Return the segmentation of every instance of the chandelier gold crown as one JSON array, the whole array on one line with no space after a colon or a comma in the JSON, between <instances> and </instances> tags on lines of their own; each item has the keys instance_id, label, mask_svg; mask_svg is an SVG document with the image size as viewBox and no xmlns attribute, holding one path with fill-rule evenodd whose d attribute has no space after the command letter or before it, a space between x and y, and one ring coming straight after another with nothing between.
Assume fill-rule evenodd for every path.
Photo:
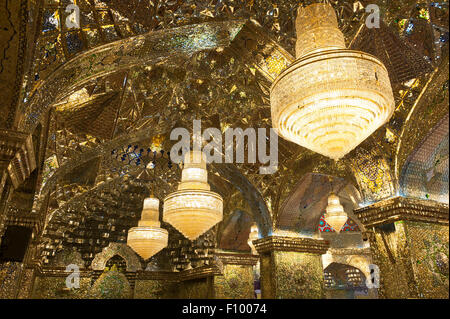
<instances>
[{"instance_id":1,"label":"chandelier gold crown","mask_svg":"<svg viewBox=\"0 0 450 319\"><path fill-rule=\"evenodd\" d=\"M273 127L281 137L321 154L336 160L347 154L387 121L394 111L394 99L388 73L382 62L372 55L363 52L346 49L344 36L338 27L337 18L333 8L329 4L317 3L304 8L299 7L296 22L297 41L296 46L296 61L279 75L272 84L270 97Z\"/></svg>"},{"instance_id":2,"label":"chandelier gold crown","mask_svg":"<svg viewBox=\"0 0 450 319\"><path fill-rule=\"evenodd\" d=\"M210 187L207 181L208 174L206 168L206 160L204 154L200 151L190 151L185 157L181 181L176 192L169 194L164 201L163 220L173 226L190 240L194 240L207 231L223 219L223 200L221 196L214 192L210 191Z\"/></svg>"}]
</instances>

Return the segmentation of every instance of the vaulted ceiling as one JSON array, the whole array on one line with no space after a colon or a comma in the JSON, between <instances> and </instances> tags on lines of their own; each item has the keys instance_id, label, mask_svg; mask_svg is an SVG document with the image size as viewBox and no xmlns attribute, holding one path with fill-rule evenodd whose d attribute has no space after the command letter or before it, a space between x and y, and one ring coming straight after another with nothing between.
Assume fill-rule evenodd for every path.
<instances>
[{"instance_id":1,"label":"vaulted ceiling","mask_svg":"<svg viewBox=\"0 0 450 319\"><path fill-rule=\"evenodd\" d=\"M81 15L81 29L67 29L65 8L73 1L63 0L28 1L28 15L33 18L35 32L0 31L0 37L12 37L1 60L9 69L0 69L0 75L21 79L15 104L12 93L1 90L12 101L0 105L0 123L16 123L15 129L31 133L41 124L50 129L40 145L44 166L40 168L40 175L32 214L45 214L46 230L40 243L44 260L64 246L77 246L88 260L111 241L126 241L126 229L137 223L144 198L152 184L161 200L176 187L180 177L179 165L170 162L167 154L174 142L169 139L172 128L183 127L191 130L193 119L202 119L202 128L217 127L223 131L229 127L271 128L269 92L272 80L294 60L295 35L294 22L298 5L305 5L316 1L252 0L246 1L226 0L204 1L77 0ZM448 2L402 1L401 6L391 1L337 1L330 1L335 8L348 46L380 57L388 69L396 101L396 110L391 120L346 157L336 162L279 138L279 169L274 175L260 175L255 164L214 164L209 168L212 187L226 199L225 216L242 209L257 222L264 234L287 219L286 200L295 197L296 187L307 173L327 174L337 177L343 184L358 188L362 203L396 195L400 172L408 156L426 135L448 112ZM380 6L382 22L379 29L367 29L364 23L367 16L364 7L371 2ZM13 60L13 46L28 42L22 62ZM7 108L15 106L12 121ZM8 15L8 19L1 19L2 23L19 18ZM324 185L329 182L325 179L317 182ZM10 7L14 1L5 1Z\"/></svg>"}]
</instances>

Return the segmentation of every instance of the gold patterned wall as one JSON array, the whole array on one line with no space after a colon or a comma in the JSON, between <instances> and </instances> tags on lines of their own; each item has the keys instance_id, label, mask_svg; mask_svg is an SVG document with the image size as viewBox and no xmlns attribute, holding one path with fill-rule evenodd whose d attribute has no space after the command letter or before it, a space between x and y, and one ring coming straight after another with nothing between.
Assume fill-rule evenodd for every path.
<instances>
[{"instance_id":1,"label":"gold patterned wall","mask_svg":"<svg viewBox=\"0 0 450 319\"><path fill-rule=\"evenodd\" d=\"M392 179L392 175L388 164L385 158L376 153L380 150L376 147L369 150L361 147L354 152L355 156L350 165L354 173L360 189L362 197L366 203L377 201L394 195L395 191Z\"/></svg>"},{"instance_id":2,"label":"gold patterned wall","mask_svg":"<svg viewBox=\"0 0 450 319\"><path fill-rule=\"evenodd\" d=\"M97 299L127 299L132 298L133 292L132 288L125 274L119 271L115 270L111 270L107 271L106 269L101 275L94 283L91 288L90 293L90 297Z\"/></svg>"},{"instance_id":3,"label":"gold patterned wall","mask_svg":"<svg viewBox=\"0 0 450 319\"><path fill-rule=\"evenodd\" d=\"M273 276L271 276L273 269L273 260L271 254L260 254L260 282L262 294L262 298L275 298L275 282Z\"/></svg>"},{"instance_id":4,"label":"gold patterned wall","mask_svg":"<svg viewBox=\"0 0 450 319\"><path fill-rule=\"evenodd\" d=\"M402 169L400 180L400 191L403 196L434 200L448 203L449 199L449 115L447 114L430 132L420 143L418 147L411 153Z\"/></svg>"},{"instance_id":5,"label":"gold patterned wall","mask_svg":"<svg viewBox=\"0 0 450 319\"><path fill-rule=\"evenodd\" d=\"M178 297L182 299L200 299L213 298L213 291L212 287L213 283L213 277L205 277L207 278L194 279L185 281L180 284L179 289Z\"/></svg>"},{"instance_id":6,"label":"gold patterned wall","mask_svg":"<svg viewBox=\"0 0 450 319\"><path fill-rule=\"evenodd\" d=\"M31 298L36 299L82 299L89 298L89 294L91 286L91 278L87 277L80 277L80 288L68 290L66 287L66 277L62 277L38 276L35 281Z\"/></svg>"},{"instance_id":7,"label":"gold patterned wall","mask_svg":"<svg viewBox=\"0 0 450 319\"><path fill-rule=\"evenodd\" d=\"M6 299L15 298L16 292L19 286L19 279L21 274L23 270L23 264L18 262L6 262L4 263L0 263L0 299Z\"/></svg>"},{"instance_id":8,"label":"gold patterned wall","mask_svg":"<svg viewBox=\"0 0 450 319\"><path fill-rule=\"evenodd\" d=\"M419 290L419 296L422 298L449 298L449 266L448 262L449 254L449 230L448 226L439 225L414 222L404 222L407 226L408 242L410 246L410 256L415 276Z\"/></svg>"},{"instance_id":9,"label":"gold patterned wall","mask_svg":"<svg viewBox=\"0 0 450 319\"><path fill-rule=\"evenodd\" d=\"M305 253L287 252L274 252L274 257L276 265L277 298L291 298L314 299L318 299L323 298L323 284L324 286L322 265L320 255L309 254Z\"/></svg>"},{"instance_id":10,"label":"gold patterned wall","mask_svg":"<svg viewBox=\"0 0 450 319\"><path fill-rule=\"evenodd\" d=\"M6 267L5 263L0 270L0 278L3 283L0 297L11 298L18 294L19 298L52 299L159 299L202 299L209 298L232 299L254 299L254 284L253 267L258 258L254 255L242 254L222 254L213 265L178 272L149 270L129 270L129 265L115 262L105 266L102 270L87 268L80 270L79 288L67 288L66 279L72 274L67 272L65 267L52 265L41 268L22 270L22 264L14 263ZM19 287L20 280L16 280L21 276L24 277L27 284ZM241 264L236 260L241 258ZM35 274L35 278L30 278Z\"/></svg>"},{"instance_id":11,"label":"gold patterned wall","mask_svg":"<svg viewBox=\"0 0 450 319\"><path fill-rule=\"evenodd\" d=\"M306 253L290 252L275 251L270 254L264 254L261 258L261 278L262 298L291 299L319 299L324 298L324 288L323 269L320 255Z\"/></svg>"},{"instance_id":12,"label":"gold patterned wall","mask_svg":"<svg viewBox=\"0 0 450 319\"><path fill-rule=\"evenodd\" d=\"M254 283L253 270L252 266L248 265L224 265L223 276L216 276L214 279L214 288L215 298L222 299L250 299L254 298Z\"/></svg>"},{"instance_id":13,"label":"gold patterned wall","mask_svg":"<svg viewBox=\"0 0 450 319\"><path fill-rule=\"evenodd\" d=\"M178 284L176 283L169 282L166 280L137 280L135 285L134 294L134 299L158 299L175 298L178 290Z\"/></svg>"},{"instance_id":14,"label":"gold patterned wall","mask_svg":"<svg viewBox=\"0 0 450 319\"><path fill-rule=\"evenodd\" d=\"M392 223L392 229L384 227L376 228L370 242L374 264L378 265L380 269L380 287L379 292L380 298L417 298L417 293L410 261L405 229L403 223L396 223L395 228Z\"/></svg>"},{"instance_id":15,"label":"gold patterned wall","mask_svg":"<svg viewBox=\"0 0 450 319\"><path fill-rule=\"evenodd\" d=\"M449 250L449 239L448 226L415 222L399 221L392 224L376 227L371 239L371 247L374 260L379 267L381 275L380 279L381 287L379 291L382 298L448 298L449 280L448 260Z\"/></svg>"}]
</instances>

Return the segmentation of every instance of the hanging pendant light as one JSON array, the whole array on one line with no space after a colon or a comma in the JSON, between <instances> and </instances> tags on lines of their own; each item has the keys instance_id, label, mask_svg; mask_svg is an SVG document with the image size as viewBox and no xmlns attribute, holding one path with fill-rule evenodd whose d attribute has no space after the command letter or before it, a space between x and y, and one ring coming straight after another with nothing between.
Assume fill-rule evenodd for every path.
<instances>
[{"instance_id":1,"label":"hanging pendant light","mask_svg":"<svg viewBox=\"0 0 450 319\"><path fill-rule=\"evenodd\" d=\"M149 259L168 245L168 231L160 227L159 216L159 200L152 196L144 200L142 215L137 227L131 228L128 232L127 245L129 246L145 260Z\"/></svg>"},{"instance_id":2,"label":"hanging pendant light","mask_svg":"<svg viewBox=\"0 0 450 319\"><path fill-rule=\"evenodd\" d=\"M218 194L211 191L207 179L206 161L202 152L198 151L192 151L186 154L180 183L177 191L167 196L164 201L163 220L173 226L187 238L193 241L223 219L223 198Z\"/></svg>"},{"instance_id":3,"label":"hanging pendant light","mask_svg":"<svg viewBox=\"0 0 450 319\"><path fill-rule=\"evenodd\" d=\"M321 154L336 160L342 157L356 147L389 119L394 111L394 99L388 73L382 62L372 55L363 52L346 49L344 37L338 26L336 15L333 8L329 4L317 3L304 8L299 8L296 23L297 38L296 47L296 61L278 76L272 84L270 96L273 127L281 137Z\"/></svg>"},{"instance_id":4,"label":"hanging pendant light","mask_svg":"<svg viewBox=\"0 0 450 319\"><path fill-rule=\"evenodd\" d=\"M250 247L252 251L252 254L258 254L255 247L253 243L253 241L257 240L259 237L258 227L256 223L253 223L250 229L249 237L247 242Z\"/></svg>"},{"instance_id":5,"label":"hanging pendant light","mask_svg":"<svg viewBox=\"0 0 450 319\"><path fill-rule=\"evenodd\" d=\"M325 220L338 234L342 228L347 221L348 217L344 210L342 205L340 203L339 197L332 193L328 198L328 205L326 209L326 213L324 215Z\"/></svg>"}]
</instances>

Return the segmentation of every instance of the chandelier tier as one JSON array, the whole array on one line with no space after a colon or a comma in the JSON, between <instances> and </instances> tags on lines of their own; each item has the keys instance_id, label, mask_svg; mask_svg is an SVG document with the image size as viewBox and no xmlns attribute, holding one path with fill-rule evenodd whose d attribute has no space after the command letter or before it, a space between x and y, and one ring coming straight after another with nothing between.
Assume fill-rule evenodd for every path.
<instances>
[{"instance_id":1,"label":"chandelier tier","mask_svg":"<svg viewBox=\"0 0 450 319\"><path fill-rule=\"evenodd\" d=\"M342 157L357 146L390 118L394 110L394 99L388 73L382 62L370 54L346 49L344 37L338 27L337 18L333 8L329 4L317 3L304 8L299 8L296 21L296 30L297 34L296 51L297 60L277 77L272 85L270 96L273 127L281 137L321 154L336 160Z\"/></svg>"},{"instance_id":2,"label":"chandelier tier","mask_svg":"<svg viewBox=\"0 0 450 319\"><path fill-rule=\"evenodd\" d=\"M207 231L223 219L223 198L218 194L211 191L207 179L206 161L202 152L198 151L192 151L186 154L182 174L181 182L178 187L177 191L167 196L164 201L163 220L173 226L183 234L187 239L194 240Z\"/></svg>"},{"instance_id":3,"label":"chandelier tier","mask_svg":"<svg viewBox=\"0 0 450 319\"><path fill-rule=\"evenodd\" d=\"M168 245L168 231L160 227L159 216L159 199L152 197L145 199L141 218L138 223L138 227L131 228L128 232L127 245L129 246L145 260L148 259L160 251Z\"/></svg>"},{"instance_id":4,"label":"chandelier tier","mask_svg":"<svg viewBox=\"0 0 450 319\"><path fill-rule=\"evenodd\" d=\"M340 203L339 197L332 193L328 198L328 205L326 209L326 213L324 215L325 220L338 234L342 228L348 220L348 217L344 210L342 205Z\"/></svg>"}]
</instances>

